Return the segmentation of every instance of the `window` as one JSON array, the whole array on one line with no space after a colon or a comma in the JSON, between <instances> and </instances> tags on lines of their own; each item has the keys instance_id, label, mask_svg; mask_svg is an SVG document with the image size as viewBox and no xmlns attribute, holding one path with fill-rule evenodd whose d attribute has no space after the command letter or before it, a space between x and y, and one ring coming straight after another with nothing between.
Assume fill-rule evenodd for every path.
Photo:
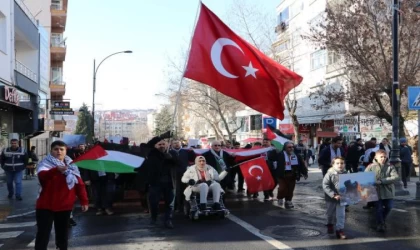
<instances>
[{"instance_id":1,"label":"window","mask_svg":"<svg viewBox=\"0 0 420 250\"><path fill-rule=\"evenodd\" d=\"M312 27L315 27L321 24L323 20L323 17L325 12L321 12L309 21L309 25Z\"/></svg>"},{"instance_id":2,"label":"window","mask_svg":"<svg viewBox=\"0 0 420 250\"><path fill-rule=\"evenodd\" d=\"M7 53L6 49L7 39L7 20L5 15L0 11L0 51Z\"/></svg>"},{"instance_id":3,"label":"window","mask_svg":"<svg viewBox=\"0 0 420 250\"><path fill-rule=\"evenodd\" d=\"M58 10L63 10L63 1L61 0L52 0L51 3L51 9Z\"/></svg>"},{"instance_id":4,"label":"window","mask_svg":"<svg viewBox=\"0 0 420 250\"><path fill-rule=\"evenodd\" d=\"M238 131L243 132L248 132L249 130L249 117L239 117L237 118L238 120L238 124L242 125L241 126L240 130Z\"/></svg>"},{"instance_id":5,"label":"window","mask_svg":"<svg viewBox=\"0 0 420 250\"><path fill-rule=\"evenodd\" d=\"M311 54L311 70L315 70L320 68L326 66L326 51L324 50L319 50Z\"/></svg>"},{"instance_id":6,"label":"window","mask_svg":"<svg viewBox=\"0 0 420 250\"><path fill-rule=\"evenodd\" d=\"M55 84L61 84L63 82L62 79L62 68L60 67L52 67L51 70L51 81Z\"/></svg>"},{"instance_id":7,"label":"window","mask_svg":"<svg viewBox=\"0 0 420 250\"><path fill-rule=\"evenodd\" d=\"M251 115L250 118L251 122L250 126L250 130L261 130L262 128L262 115Z\"/></svg>"},{"instance_id":8,"label":"window","mask_svg":"<svg viewBox=\"0 0 420 250\"><path fill-rule=\"evenodd\" d=\"M278 50L278 52L282 52L289 49L289 40L288 40L286 41L285 41L279 44L277 48Z\"/></svg>"},{"instance_id":9,"label":"window","mask_svg":"<svg viewBox=\"0 0 420 250\"><path fill-rule=\"evenodd\" d=\"M62 47L66 44L64 44L63 35L62 33L51 33L51 46L54 47Z\"/></svg>"},{"instance_id":10,"label":"window","mask_svg":"<svg viewBox=\"0 0 420 250\"><path fill-rule=\"evenodd\" d=\"M340 55L336 54L338 53L332 52L328 52L328 65L334 64L339 62L341 58Z\"/></svg>"},{"instance_id":11,"label":"window","mask_svg":"<svg viewBox=\"0 0 420 250\"><path fill-rule=\"evenodd\" d=\"M289 20L289 7L288 7L284 9L280 14L278 18L278 24L284 23L283 22L287 24Z\"/></svg>"}]
</instances>

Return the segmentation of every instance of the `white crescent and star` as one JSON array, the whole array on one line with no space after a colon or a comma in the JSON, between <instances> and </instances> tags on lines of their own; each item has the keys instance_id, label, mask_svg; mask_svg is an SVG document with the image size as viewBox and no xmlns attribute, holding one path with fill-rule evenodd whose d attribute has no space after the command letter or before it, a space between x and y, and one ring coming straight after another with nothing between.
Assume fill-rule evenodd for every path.
<instances>
[{"instance_id":1,"label":"white crescent and star","mask_svg":"<svg viewBox=\"0 0 420 250\"><path fill-rule=\"evenodd\" d=\"M236 48L244 54L244 53L239 45L230 39L226 38L220 38L216 40L212 46L211 51L211 58L213 65L218 72L222 75L229 78L238 78L239 76L234 75L227 71L224 67L221 60L221 56L223 48L228 45L236 47ZM241 66L246 70L245 77L252 75L256 80L256 75L255 73L260 69L257 69L253 67L252 62L250 62L248 66Z\"/></svg>"},{"instance_id":2,"label":"white crescent and star","mask_svg":"<svg viewBox=\"0 0 420 250\"><path fill-rule=\"evenodd\" d=\"M263 168L261 166L255 165L253 166L251 166L248 171L251 176L255 176L252 174L252 170L254 169L258 169L261 170L261 174L265 173L264 172ZM257 177L256 175L256 178L259 182L262 178L262 177L258 175Z\"/></svg>"}]
</instances>

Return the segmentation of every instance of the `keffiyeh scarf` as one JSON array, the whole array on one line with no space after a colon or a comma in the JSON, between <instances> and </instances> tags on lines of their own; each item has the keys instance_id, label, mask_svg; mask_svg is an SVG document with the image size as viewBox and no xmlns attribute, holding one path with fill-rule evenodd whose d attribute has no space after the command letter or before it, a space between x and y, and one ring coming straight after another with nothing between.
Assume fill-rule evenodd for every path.
<instances>
[{"instance_id":1,"label":"keffiyeh scarf","mask_svg":"<svg viewBox=\"0 0 420 250\"><path fill-rule=\"evenodd\" d=\"M211 148L211 153L215 156L217 164L218 172L224 171L226 168L226 164L223 159L223 150L220 150L219 154L218 154L212 149Z\"/></svg>"},{"instance_id":2,"label":"keffiyeh scarf","mask_svg":"<svg viewBox=\"0 0 420 250\"><path fill-rule=\"evenodd\" d=\"M64 161L61 161L49 154L48 156L41 161L38 165L37 170L37 174L38 174L42 171L47 171L56 167L63 167L67 166L67 169L63 174L66 178L67 185L70 191L78 182L77 176L80 177L80 172L77 167L77 166L72 163L72 159L70 157L66 156L65 155Z\"/></svg>"}]
</instances>

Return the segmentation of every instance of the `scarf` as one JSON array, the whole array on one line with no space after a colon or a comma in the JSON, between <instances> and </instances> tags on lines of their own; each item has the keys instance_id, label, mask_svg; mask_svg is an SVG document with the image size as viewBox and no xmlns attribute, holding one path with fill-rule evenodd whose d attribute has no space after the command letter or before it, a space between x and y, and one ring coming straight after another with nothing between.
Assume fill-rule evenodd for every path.
<instances>
[{"instance_id":1,"label":"scarf","mask_svg":"<svg viewBox=\"0 0 420 250\"><path fill-rule=\"evenodd\" d=\"M212 179L210 174L209 171L208 167L206 165L203 169L199 168L196 164L195 166L196 171L198 178L198 180L201 180L201 176L200 171L203 171L205 176L205 180L207 181L211 181Z\"/></svg>"},{"instance_id":2,"label":"scarf","mask_svg":"<svg viewBox=\"0 0 420 250\"><path fill-rule=\"evenodd\" d=\"M42 171L47 171L52 169L56 167L62 167L67 166L67 170L62 174L65 176L67 185L70 191L78 182L77 176L80 177L80 173L76 165L73 164L71 158L67 156L65 156L64 161L61 161L49 154L48 156L41 161L38 165L37 170L37 174L38 174Z\"/></svg>"},{"instance_id":3,"label":"scarf","mask_svg":"<svg viewBox=\"0 0 420 250\"><path fill-rule=\"evenodd\" d=\"M335 151L333 147L334 146L330 146L331 153L331 157L330 161L336 157L341 157L341 153L340 148L337 148L337 154Z\"/></svg>"},{"instance_id":4,"label":"scarf","mask_svg":"<svg viewBox=\"0 0 420 250\"><path fill-rule=\"evenodd\" d=\"M226 164L223 159L223 150L220 150L219 155L212 149L210 149L211 153L215 156L217 164L217 170L220 174L220 172L225 170L226 168Z\"/></svg>"}]
</instances>

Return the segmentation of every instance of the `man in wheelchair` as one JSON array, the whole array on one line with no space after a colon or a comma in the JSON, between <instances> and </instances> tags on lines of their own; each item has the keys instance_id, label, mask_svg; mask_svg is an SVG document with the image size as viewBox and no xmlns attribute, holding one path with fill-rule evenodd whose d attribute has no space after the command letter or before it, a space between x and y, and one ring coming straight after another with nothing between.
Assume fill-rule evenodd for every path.
<instances>
[{"instance_id":1,"label":"man in wheelchair","mask_svg":"<svg viewBox=\"0 0 420 250\"><path fill-rule=\"evenodd\" d=\"M212 191L213 204L211 208L216 211L219 211L224 209L223 203L220 198L223 192L224 192L220 185L219 181L219 175L215 169L211 166L206 164L206 159L202 156L197 156L195 159L195 165L190 166L186 171L181 179L183 183L189 184L189 186L185 189L184 194L187 201L191 203L191 209L194 210L194 206L192 204L194 201L190 198L195 198L197 193L199 195L200 203L197 208L202 211L209 210L207 207L208 197L209 192Z\"/></svg>"}]
</instances>

